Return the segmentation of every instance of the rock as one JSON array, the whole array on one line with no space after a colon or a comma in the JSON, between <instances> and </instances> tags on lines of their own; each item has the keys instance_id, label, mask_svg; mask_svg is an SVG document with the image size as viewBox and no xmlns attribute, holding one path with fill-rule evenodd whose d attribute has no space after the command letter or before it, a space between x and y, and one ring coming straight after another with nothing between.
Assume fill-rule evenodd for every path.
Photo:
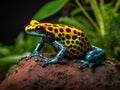
<instances>
[{"instance_id":1,"label":"rock","mask_svg":"<svg viewBox=\"0 0 120 90\"><path fill-rule=\"evenodd\" d=\"M8 74L6 78L0 85L0 90L120 90L120 66L117 66L117 69L116 66L114 64L109 61L106 61L102 63L102 64L95 68L86 68L82 70L78 69L78 67L80 64L81 63L74 62L71 60L70 60L63 58L59 64L51 64L46 67L43 68L42 65L45 62L41 62L42 58L38 57L33 57L29 60L24 60L20 61L12 71ZM47 57L52 57L52 55L46 54L44 55ZM36 63L35 61L36 59Z\"/></svg>"}]
</instances>

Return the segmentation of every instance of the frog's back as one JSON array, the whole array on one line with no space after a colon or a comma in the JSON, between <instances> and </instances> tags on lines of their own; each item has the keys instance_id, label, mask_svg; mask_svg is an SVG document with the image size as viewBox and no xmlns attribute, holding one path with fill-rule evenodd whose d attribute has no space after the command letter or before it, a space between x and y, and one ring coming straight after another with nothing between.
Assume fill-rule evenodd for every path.
<instances>
[{"instance_id":1,"label":"frog's back","mask_svg":"<svg viewBox=\"0 0 120 90\"><path fill-rule=\"evenodd\" d=\"M67 51L66 55L71 58L79 58L85 55L86 53L90 48L90 43L87 37L84 33L84 32L74 27L69 26L60 24L59 24L43 23L45 27L45 29L48 35L53 38L60 41L65 47L66 45Z\"/></svg>"}]
</instances>

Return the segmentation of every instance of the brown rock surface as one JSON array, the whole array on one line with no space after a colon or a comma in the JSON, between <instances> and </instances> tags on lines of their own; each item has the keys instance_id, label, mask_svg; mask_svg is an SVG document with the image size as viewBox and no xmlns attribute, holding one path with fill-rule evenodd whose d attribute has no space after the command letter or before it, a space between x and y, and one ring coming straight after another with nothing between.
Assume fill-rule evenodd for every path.
<instances>
[{"instance_id":1,"label":"brown rock surface","mask_svg":"<svg viewBox=\"0 0 120 90\"><path fill-rule=\"evenodd\" d=\"M82 70L78 69L78 65L79 67L80 63L73 62L72 60L67 60L64 58L62 59L60 64L51 64L44 68L43 69L42 65L44 62L37 61L39 62L35 62L34 59L39 57L34 57L27 61L25 60L20 61L18 65L16 65L15 69L7 75L6 79L0 84L0 90L120 90L120 68L119 66L115 67L115 65L107 61L105 62L101 65L93 69L94 68L86 68ZM51 57L51 55L45 54L45 56L50 57ZM39 59L41 59L40 57Z\"/></svg>"}]
</instances>

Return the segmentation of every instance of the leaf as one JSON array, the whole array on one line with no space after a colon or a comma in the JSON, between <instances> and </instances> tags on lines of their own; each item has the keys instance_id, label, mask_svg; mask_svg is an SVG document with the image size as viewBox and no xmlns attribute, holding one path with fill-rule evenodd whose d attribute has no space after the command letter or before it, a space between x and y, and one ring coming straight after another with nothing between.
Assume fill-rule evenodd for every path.
<instances>
[{"instance_id":1,"label":"leaf","mask_svg":"<svg viewBox=\"0 0 120 90\"><path fill-rule=\"evenodd\" d=\"M95 16L96 21L99 26L100 33L103 38L105 35L104 21L102 15L102 14L99 7L97 0L90 0L90 4L92 9Z\"/></svg>"},{"instance_id":2,"label":"leaf","mask_svg":"<svg viewBox=\"0 0 120 90\"><path fill-rule=\"evenodd\" d=\"M78 8L77 8L73 10L72 10L70 14L72 17L80 13L82 11Z\"/></svg>"},{"instance_id":3,"label":"leaf","mask_svg":"<svg viewBox=\"0 0 120 90\"><path fill-rule=\"evenodd\" d=\"M82 13L82 10L78 8L76 8L72 10L70 14L70 16L74 16L80 14L81 11ZM84 9L87 11L92 11L92 9L88 6L84 6Z\"/></svg>"},{"instance_id":4,"label":"leaf","mask_svg":"<svg viewBox=\"0 0 120 90\"><path fill-rule=\"evenodd\" d=\"M30 54L29 52L24 52L26 53L16 55L16 54L9 56L4 57L0 57L0 63L5 63L14 64L18 63L18 60L22 57L26 56Z\"/></svg>"},{"instance_id":5,"label":"leaf","mask_svg":"<svg viewBox=\"0 0 120 90\"><path fill-rule=\"evenodd\" d=\"M33 16L33 19L37 20L41 20L50 16L54 14L60 10L69 0L54 0L50 2L49 2L43 6L43 7L39 9L37 13Z\"/></svg>"}]
</instances>

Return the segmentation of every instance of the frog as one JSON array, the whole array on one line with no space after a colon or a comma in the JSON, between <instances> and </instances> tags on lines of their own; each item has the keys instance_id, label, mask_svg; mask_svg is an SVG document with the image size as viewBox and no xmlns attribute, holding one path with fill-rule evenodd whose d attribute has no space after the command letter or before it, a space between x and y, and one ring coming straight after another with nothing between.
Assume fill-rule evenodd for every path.
<instances>
[{"instance_id":1,"label":"frog","mask_svg":"<svg viewBox=\"0 0 120 90\"><path fill-rule=\"evenodd\" d=\"M82 30L70 25L58 24L46 23L42 23L36 20L31 20L29 26L28 24L25 28L25 31L27 34L35 36L40 37L40 39L32 53L27 56L24 57L26 60L31 58L32 57L36 56L43 57L42 61L46 62L42 65L45 66L47 66L49 64L54 64L59 63L62 58L65 57L72 59L73 61L83 63L79 66L77 67L81 68L85 68L86 66L91 67L97 66L102 63L102 62L106 60L106 58L105 51L102 49L91 44L86 35ZM39 53L42 48L44 47L45 43L47 43L51 45L57 53L56 54L53 58L49 58L45 57L41 54Z\"/></svg>"}]
</instances>

